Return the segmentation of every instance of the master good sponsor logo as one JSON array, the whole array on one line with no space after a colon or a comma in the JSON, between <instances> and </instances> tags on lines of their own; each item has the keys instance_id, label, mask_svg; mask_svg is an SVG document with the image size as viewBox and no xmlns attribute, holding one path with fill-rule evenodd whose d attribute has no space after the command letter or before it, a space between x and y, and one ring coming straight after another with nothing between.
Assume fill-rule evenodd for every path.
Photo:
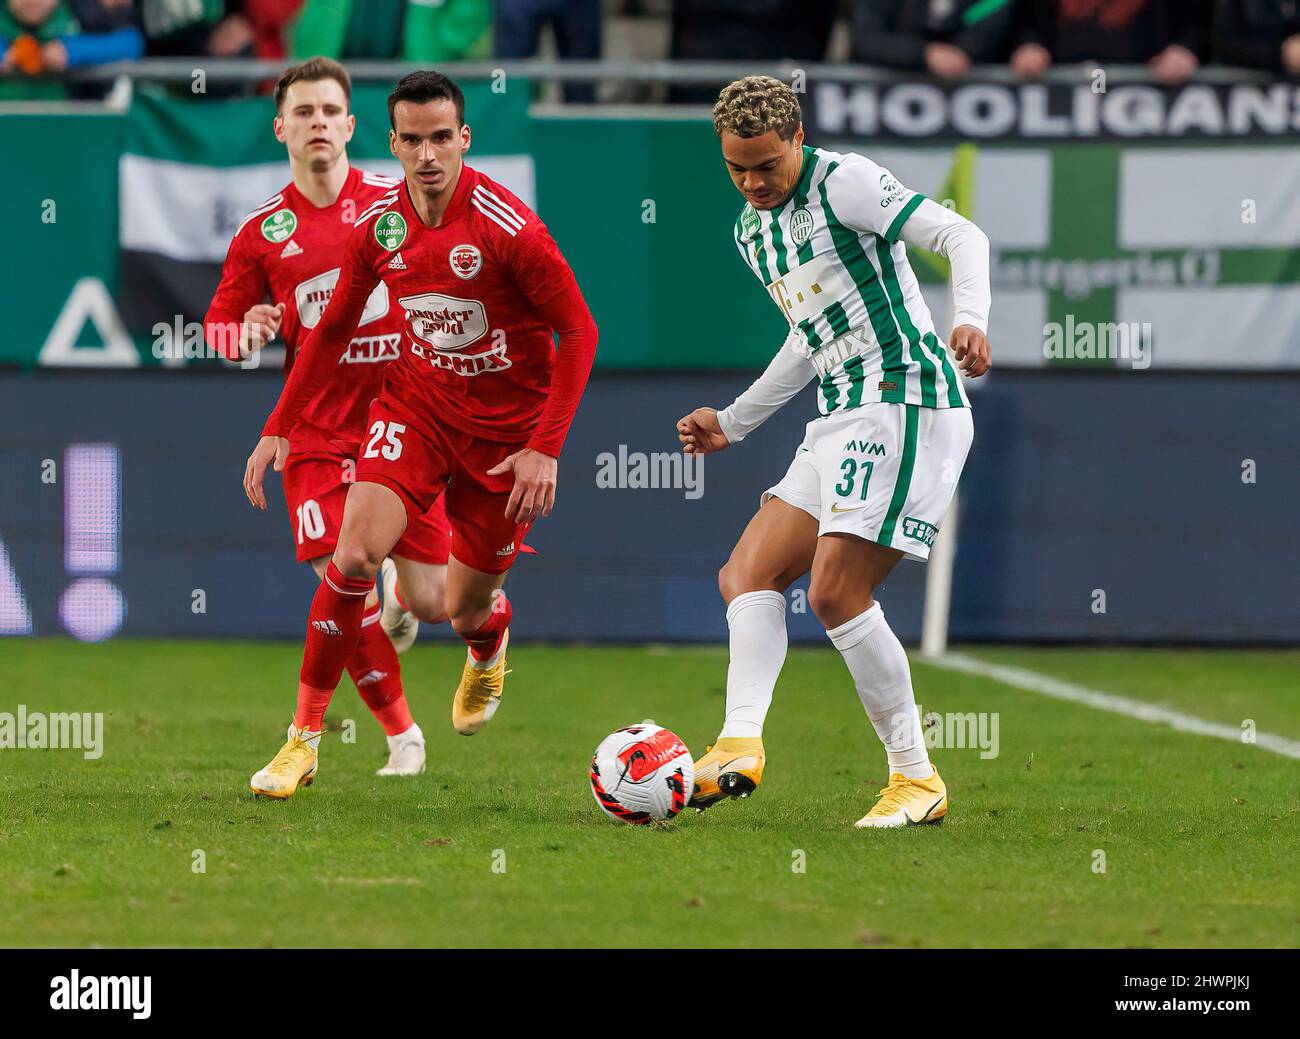
<instances>
[{"instance_id":1,"label":"master good sponsor logo","mask_svg":"<svg viewBox=\"0 0 1300 1039\"><path fill-rule=\"evenodd\" d=\"M510 367L511 363L506 356L506 339L504 335L494 336L494 343L474 352L465 350L486 336L488 325L485 307L480 301L462 299L438 293L428 293L399 299L413 337L412 351L435 365L463 376L475 376L489 370L498 370Z\"/></svg>"},{"instance_id":2,"label":"master good sponsor logo","mask_svg":"<svg viewBox=\"0 0 1300 1039\"><path fill-rule=\"evenodd\" d=\"M313 329L318 323L336 289L340 268L335 268L298 284L294 291L295 301L302 328ZM389 299L387 287L381 280L368 298L361 317L358 323L362 325L382 317L389 310Z\"/></svg>"}]
</instances>

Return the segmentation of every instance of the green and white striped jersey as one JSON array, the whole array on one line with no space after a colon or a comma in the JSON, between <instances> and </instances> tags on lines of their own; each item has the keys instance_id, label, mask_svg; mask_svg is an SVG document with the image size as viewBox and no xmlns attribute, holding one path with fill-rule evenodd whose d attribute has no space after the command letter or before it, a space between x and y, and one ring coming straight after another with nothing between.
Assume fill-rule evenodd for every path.
<instances>
[{"instance_id":1,"label":"green and white striped jersey","mask_svg":"<svg viewBox=\"0 0 1300 1039\"><path fill-rule=\"evenodd\" d=\"M809 357L820 379L819 408L823 415L873 402L897 402L936 408L967 407L969 402L945 345L939 338L900 238L905 223L926 197L902 186L888 171L863 156L804 146L802 171L787 201L772 210L756 210L747 202L734 227L736 246L792 327L786 345Z\"/></svg>"}]
</instances>

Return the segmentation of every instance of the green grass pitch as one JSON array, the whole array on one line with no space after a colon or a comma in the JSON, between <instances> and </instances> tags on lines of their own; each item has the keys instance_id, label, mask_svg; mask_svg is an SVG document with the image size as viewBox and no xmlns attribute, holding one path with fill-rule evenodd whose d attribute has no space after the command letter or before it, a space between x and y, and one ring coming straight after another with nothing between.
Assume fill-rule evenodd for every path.
<instances>
[{"instance_id":1,"label":"green grass pitch","mask_svg":"<svg viewBox=\"0 0 1300 1039\"><path fill-rule=\"evenodd\" d=\"M676 730L698 756L723 715L724 649L513 646L504 705L493 724L472 739L453 733L448 711L464 650L422 643L402 660L409 699L428 739L429 770L417 779L378 779L385 751L382 734L345 678L326 721L355 720L355 743L327 733L317 783L284 804L252 800L246 779L278 749L289 717L300 649L288 644L117 641L103 646L10 639L3 644L7 687L0 711L105 711L103 757L90 761L77 751L0 749L0 892L0 945L134 946L928 946L1295 946L1300 935L1300 787L1297 762L1251 746L1189 734L916 663L917 695L927 710L998 712L999 755L986 759L975 749L934 750L953 803L945 826L865 833L852 829L885 778L884 758L837 655L827 647L791 651L767 726L768 773L757 795L652 829L617 825L597 810L585 772L596 742L616 727L649 718ZM1252 717L1260 730L1300 739L1299 651L985 649L977 654L1235 726Z\"/></svg>"}]
</instances>

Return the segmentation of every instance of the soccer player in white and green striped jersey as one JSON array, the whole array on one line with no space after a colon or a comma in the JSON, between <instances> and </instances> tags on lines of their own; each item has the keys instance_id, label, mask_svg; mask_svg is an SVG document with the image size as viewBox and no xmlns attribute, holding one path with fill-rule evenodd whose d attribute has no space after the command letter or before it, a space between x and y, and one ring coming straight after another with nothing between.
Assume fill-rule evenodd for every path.
<instances>
[{"instance_id":1,"label":"soccer player in white and green striped jersey","mask_svg":"<svg viewBox=\"0 0 1300 1039\"><path fill-rule=\"evenodd\" d=\"M988 240L972 222L900 184L889 172L861 155L805 147L798 99L785 83L753 75L726 86L713 112L728 172L746 202L733 231L737 248L790 325L788 338L764 373L724 411L700 407L677 423L685 452L705 455L739 442L815 378L819 410L784 477L768 491L719 576L730 632L726 719L718 740L697 763L693 806L702 809L724 798L748 796L760 782L765 762L761 730L786 653L785 590L811 569L809 603L846 663L867 714L886 749L889 779L876 804L855 825L864 829L941 821L948 809L948 790L928 757L905 652L886 621L874 592L904 555L924 561L956 487L972 438L972 420L962 376L977 377L990 367L986 331L990 304ZM954 318L948 344L937 333L908 261L904 243L939 253L950 261Z\"/></svg>"}]
</instances>

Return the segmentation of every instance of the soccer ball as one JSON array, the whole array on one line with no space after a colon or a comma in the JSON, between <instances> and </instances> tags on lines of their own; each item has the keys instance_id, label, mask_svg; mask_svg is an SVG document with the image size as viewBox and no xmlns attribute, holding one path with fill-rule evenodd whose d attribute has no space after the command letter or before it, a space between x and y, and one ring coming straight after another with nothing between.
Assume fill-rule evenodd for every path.
<instances>
[{"instance_id":1,"label":"soccer ball","mask_svg":"<svg viewBox=\"0 0 1300 1039\"><path fill-rule=\"evenodd\" d=\"M694 790L694 764L689 750L675 733L648 722L619 729L602 741L593 755L590 774L593 795L601 809L613 818L631 824L643 824L671 818L682 810Z\"/></svg>"}]
</instances>

